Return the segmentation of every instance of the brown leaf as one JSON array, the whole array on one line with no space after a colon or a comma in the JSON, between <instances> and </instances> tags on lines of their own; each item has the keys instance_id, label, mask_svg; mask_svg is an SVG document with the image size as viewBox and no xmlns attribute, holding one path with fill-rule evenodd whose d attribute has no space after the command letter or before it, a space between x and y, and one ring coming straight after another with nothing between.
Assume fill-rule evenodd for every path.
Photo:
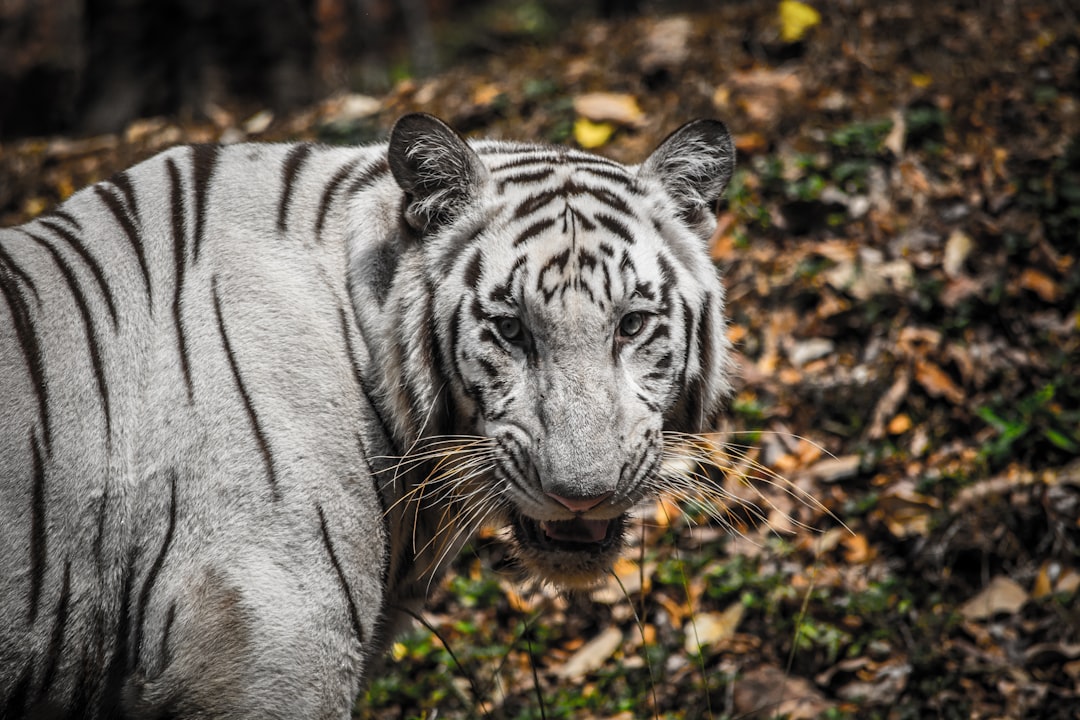
<instances>
[{"instance_id":1,"label":"brown leaf","mask_svg":"<svg viewBox=\"0 0 1080 720\"><path fill-rule=\"evenodd\" d=\"M915 363L915 379L932 397L944 397L950 402L955 405L962 403L965 397L963 391L944 370L929 360L921 359Z\"/></svg>"},{"instance_id":2,"label":"brown leaf","mask_svg":"<svg viewBox=\"0 0 1080 720\"><path fill-rule=\"evenodd\" d=\"M602 667L616 651L622 643L623 636L618 627L610 626L579 649L560 667L555 670L555 674L562 679L576 680Z\"/></svg>"},{"instance_id":3,"label":"brown leaf","mask_svg":"<svg viewBox=\"0 0 1080 720\"><path fill-rule=\"evenodd\" d=\"M895 484L881 496L872 516L881 520L893 535L900 538L910 537L914 535L927 535L929 531L931 514L940 507L940 502L934 498L915 492L910 483L900 482Z\"/></svg>"},{"instance_id":4,"label":"brown leaf","mask_svg":"<svg viewBox=\"0 0 1080 720\"><path fill-rule=\"evenodd\" d=\"M630 127L639 127L645 123L645 117L633 95L602 92L597 92L577 96L573 101L574 109L577 114L594 122L609 122Z\"/></svg>"},{"instance_id":5,"label":"brown leaf","mask_svg":"<svg viewBox=\"0 0 1080 720\"><path fill-rule=\"evenodd\" d=\"M868 538L859 532L854 535L849 535L842 540L846 550L843 557L848 564L864 564L873 559L876 555L874 548L870 546Z\"/></svg>"},{"instance_id":6,"label":"brown leaf","mask_svg":"<svg viewBox=\"0 0 1080 720\"><path fill-rule=\"evenodd\" d=\"M968 620L975 621L989 618L999 613L1014 614L1030 599L1028 593L1015 581L1005 576L997 576L979 593L961 606L960 613Z\"/></svg>"},{"instance_id":7,"label":"brown leaf","mask_svg":"<svg viewBox=\"0 0 1080 720\"><path fill-rule=\"evenodd\" d=\"M700 613L696 614L686 628L684 648L688 654L695 655L700 654L702 650L718 644L728 639L734 635L743 616L746 607L737 600L721 612Z\"/></svg>"},{"instance_id":8,"label":"brown leaf","mask_svg":"<svg viewBox=\"0 0 1080 720\"><path fill-rule=\"evenodd\" d=\"M1033 292L1039 296L1044 302L1051 303L1055 303L1060 295L1060 290L1058 285L1054 280L1044 273L1038 270L1031 268L1026 268L1021 274L1019 280L1020 287Z\"/></svg>"},{"instance_id":9,"label":"brown leaf","mask_svg":"<svg viewBox=\"0 0 1080 720\"><path fill-rule=\"evenodd\" d=\"M748 671L735 681L732 700L735 712L738 716L757 718L787 717L791 720L809 720L820 717L833 706L809 680L788 674L776 666L764 665Z\"/></svg>"}]
</instances>

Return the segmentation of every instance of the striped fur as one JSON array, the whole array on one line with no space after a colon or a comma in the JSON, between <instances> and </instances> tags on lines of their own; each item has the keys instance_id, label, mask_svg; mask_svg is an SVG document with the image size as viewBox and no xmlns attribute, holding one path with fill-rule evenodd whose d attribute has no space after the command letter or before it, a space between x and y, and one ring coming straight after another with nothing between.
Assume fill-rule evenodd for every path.
<instances>
[{"instance_id":1,"label":"striped fur","mask_svg":"<svg viewBox=\"0 0 1080 720\"><path fill-rule=\"evenodd\" d=\"M0 717L114 717L347 718L366 668L460 544L482 523L507 525L524 566L553 582L576 587L600 577L619 551L625 512L657 486L665 431L707 429L729 387L722 286L705 252L714 203L731 174L733 150L722 124L702 120L677 131L640 167L628 167L570 149L484 141L468 145L434 117L413 114L399 121L388 145L346 149L305 144L177 147L90 188L24 226L0 231L0 690Z\"/></svg>"}]
</instances>

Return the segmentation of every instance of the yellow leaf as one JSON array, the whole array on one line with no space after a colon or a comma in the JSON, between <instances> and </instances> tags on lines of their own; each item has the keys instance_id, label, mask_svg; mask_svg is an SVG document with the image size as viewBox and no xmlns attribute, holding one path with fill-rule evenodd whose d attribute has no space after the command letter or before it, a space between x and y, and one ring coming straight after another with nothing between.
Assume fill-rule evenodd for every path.
<instances>
[{"instance_id":1,"label":"yellow leaf","mask_svg":"<svg viewBox=\"0 0 1080 720\"><path fill-rule=\"evenodd\" d=\"M744 613L745 607L741 602L735 602L722 612L700 613L694 616L686 632L684 644L686 652L693 655L701 654L702 649L714 646L732 637L735 633Z\"/></svg>"},{"instance_id":2,"label":"yellow leaf","mask_svg":"<svg viewBox=\"0 0 1080 720\"><path fill-rule=\"evenodd\" d=\"M781 38L784 42L797 42L802 39L808 29L820 23L821 19L820 13L812 7L796 0L782 0L779 4L779 14Z\"/></svg>"},{"instance_id":3,"label":"yellow leaf","mask_svg":"<svg viewBox=\"0 0 1080 720\"><path fill-rule=\"evenodd\" d=\"M913 86L922 89L928 87L932 84L933 80L931 75L922 73L913 73L910 79Z\"/></svg>"},{"instance_id":4,"label":"yellow leaf","mask_svg":"<svg viewBox=\"0 0 1080 720\"><path fill-rule=\"evenodd\" d=\"M573 130L574 139L583 149L593 149L606 144L614 132L616 126L607 122L593 122L580 116L575 122Z\"/></svg>"}]
</instances>

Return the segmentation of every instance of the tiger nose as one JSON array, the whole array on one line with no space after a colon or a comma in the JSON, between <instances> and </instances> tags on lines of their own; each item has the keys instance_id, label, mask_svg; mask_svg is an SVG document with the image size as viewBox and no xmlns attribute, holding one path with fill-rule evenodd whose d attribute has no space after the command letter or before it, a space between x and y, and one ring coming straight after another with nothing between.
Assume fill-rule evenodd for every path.
<instances>
[{"instance_id":1,"label":"tiger nose","mask_svg":"<svg viewBox=\"0 0 1080 720\"><path fill-rule=\"evenodd\" d=\"M607 492L597 496L578 497L574 498L563 496L548 492L548 496L572 512L577 513L584 513L594 508L612 495L612 492Z\"/></svg>"}]
</instances>

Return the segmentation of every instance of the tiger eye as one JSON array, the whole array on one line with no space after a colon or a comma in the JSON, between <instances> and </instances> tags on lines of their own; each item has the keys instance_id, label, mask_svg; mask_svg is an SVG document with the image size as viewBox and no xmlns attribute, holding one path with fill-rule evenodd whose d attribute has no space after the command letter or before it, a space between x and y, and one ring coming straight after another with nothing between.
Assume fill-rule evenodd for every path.
<instances>
[{"instance_id":1,"label":"tiger eye","mask_svg":"<svg viewBox=\"0 0 1080 720\"><path fill-rule=\"evenodd\" d=\"M630 312L623 316L619 324L619 334L625 337L634 337L641 331L645 323L644 315L640 312Z\"/></svg>"},{"instance_id":2,"label":"tiger eye","mask_svg":"<svg viewBox=\"0 0 1080 720\"><path fill-rule=\"evenodd\" d=\"M522 325L519 319L510 316L496 319L496 328L502 337L509 342L518 342L522 339L523 331Z\"/></svg>"}]
</instances>

